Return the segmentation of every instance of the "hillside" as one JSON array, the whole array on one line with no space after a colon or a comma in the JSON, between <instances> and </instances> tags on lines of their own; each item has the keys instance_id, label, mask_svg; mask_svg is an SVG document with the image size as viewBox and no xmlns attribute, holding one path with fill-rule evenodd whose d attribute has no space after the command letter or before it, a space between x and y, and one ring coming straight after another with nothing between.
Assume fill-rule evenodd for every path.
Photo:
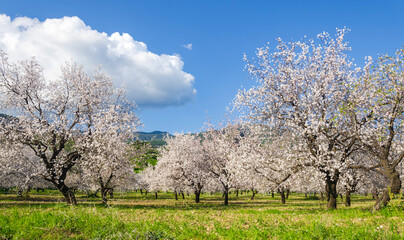
<instances>
[{"instance_id":1,"label":"hillside","mask_svg":"<svg viewBox=\"0 0 404 240\"><path fill-rule=\"evenodd\" d=\"M158 131L154 131L152 132L136 132L135 135L136 139L139 140L144 141L161 140L167 135L172 135L167 132Z\"/></svg>"},{"instance_id":2,"label":"hillside","mask_svg":"<svg viewBox=\"0 0 404 240\"><path fill-rule=\"evenodd\" d=\"M146 141L150 142L153 147L158 147L164 145L165 145L164 137L168 135L171 136L173 136L167 132L158 131L154 131L152 132L136 132L135 135L135 140Z\"/></svg>"}]
</instances>

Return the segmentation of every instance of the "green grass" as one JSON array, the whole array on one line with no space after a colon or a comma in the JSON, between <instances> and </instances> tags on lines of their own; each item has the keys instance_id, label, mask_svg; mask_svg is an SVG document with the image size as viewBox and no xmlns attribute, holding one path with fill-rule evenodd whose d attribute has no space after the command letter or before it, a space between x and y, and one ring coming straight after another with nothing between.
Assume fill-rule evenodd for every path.
<instances>
[{"instance_id":1,"label":"green grass","mask_svg":"<svg viewBox=\"0 0 404 240\"><path fill-rule=\"evenodd\" d=\"M337 210L325 210L326 203L298 194L292 194L287 201L286 205L281 204L279 196L273 197L258 194L255 200L250 200L250 195L230 196L230 206L224 206L220 195L203 195L201 204L195 204L192 196L188 196L184 199L175 200L172 193L159 193L159 199L154 199L154 194L142 195L138 193L129 193L115 194L115 198L110 201L110 207L106 207L100 204L100 198L87 198L82 194L78 194L79 205L75 206L69 206L62 202L63 198L55 191L47 190L43 192L32 192L30 198L21 198L11 194L0 194L0 239L404 239L404 209L401 200L395 199L389 206L376 213L369 212L373 203L372 198L354 195L352 201L352 207L346 208L340 202Z\"/></svg>"}]
</instances>

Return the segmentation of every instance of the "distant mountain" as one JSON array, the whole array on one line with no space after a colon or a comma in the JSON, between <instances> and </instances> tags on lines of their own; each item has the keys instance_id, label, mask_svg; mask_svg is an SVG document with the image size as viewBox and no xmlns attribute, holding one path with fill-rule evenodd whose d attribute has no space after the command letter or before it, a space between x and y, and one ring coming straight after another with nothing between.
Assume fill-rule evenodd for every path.
<instances>
[{"instance_id":1,"label":"distant mountain","mask_svg":"<svg viewBox=\"0 0 404 240\"><path fill-rule=\"evenodd\" d=\"M137 140L147 141L156 140L162 140L166 135L173 136L167 132L158 131L154 131L152 132L135 132L135 136Z\"/></svg>"},{"instance_id":2,"label":"distant mountain","mask_svg":"<svg viewBox=\"0 0 404 240\"><path fill-rule=\"evenodd\" d=\"M150 142L153 147L158 147L166 144L164 140L164 137L168 135L171 136L173 136L167 132L158 131L154 131L152 132L135 132L135 140L146 141Z\"/></svg>"}]
</instances>

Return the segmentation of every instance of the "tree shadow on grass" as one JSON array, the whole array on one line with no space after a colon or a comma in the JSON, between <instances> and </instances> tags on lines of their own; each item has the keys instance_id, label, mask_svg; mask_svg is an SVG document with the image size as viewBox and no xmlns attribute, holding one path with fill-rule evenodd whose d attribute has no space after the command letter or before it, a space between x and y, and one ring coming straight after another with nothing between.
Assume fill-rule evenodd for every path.
<instances>
[{"instance_id":1,"label":"tree shadow on grass","mask_svg":"<svg viewBox=\"0 0 404 240\"><path fill-rule=\"evenodd\" d=\"M13 196L9 196L7 197L0 197L0 203L3 202L7 203L8 201L15 202L22 202L20 203L29 202L60 202L64 199L56 197L36 197L38 196L32 197L25 197Z\"/></svg>"},{"instance_id":2,"label":"tree shadow on grass","mask_svg":"<svg viewBox=\"0 0 404 240\"><path fill-rule=\"evenodd\" d=\"M263 211L266 213L279 213L296 212L317 213L322 211L326 211L326 202L318 200L307 200L303 197L298 195L292 196L286 202L286 204L281 204L279 196L271 197L264 195L257 195L255 199L251 200L247 195L237 197L233 196L230 197L228 206L224 206L224 200L221 195L210 195L206 194L202 196L200 203L194 203L194 196L188 196L184 199L175 200L172 194L168 193L162 193L160 198L156 199L152 196L148 197L144 195L137 195L133 194L130 196L123 194L116 194L115 198L109 200L109 208L118 209L165 210L174 211L179 210L183 211L202 210L227 211L230 210ZM65 203L62 196L34 196L27 198L12 196L5 197L0 195L0 208L7 207L32 207L51 208L55 206L70 206ZM88 207L105 208L106 206L102 204L100 198L88 198L85 196L77 196L78 207ZM367 198L353 197L353 207L350 209L358 209L355 204L361 205L365 204L370 206L369 202L374 201L373 199ZM338 206L343 206L339 201ZM364 209L368 209L367 205Z\"/></svg>"}]
</instances>

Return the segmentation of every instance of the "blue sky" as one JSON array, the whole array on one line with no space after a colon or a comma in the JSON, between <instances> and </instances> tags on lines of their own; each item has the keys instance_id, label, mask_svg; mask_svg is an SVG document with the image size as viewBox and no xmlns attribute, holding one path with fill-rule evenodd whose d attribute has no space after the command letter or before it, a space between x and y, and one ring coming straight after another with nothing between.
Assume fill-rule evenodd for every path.
<instances>
[{"instance_id":1,"label":"blue sky","mask_svg":"<svg viewBox=\"0 0 404 240\"><path fill-rule=\"evenodd\" d=\"M273 43L278 36L287 41L301 40L305 34L312 39L320 32L327 31L333 35L336 28L348 27L351 31L347 38L352 48L351 55L359 66L363 64L365 56L393 52L404 45L404 1L229 1L171 1L167 0L149 1L14 1L0 1L0 13L7 15L13 20L17 17L37 18L41 23L47 19L76 16L92 29L110 35L115 32L127 33L136 41L146 43L148 51L158 55L164 54L178 57L177 62L182 61L184 65L178 74L187 73L195 77L192 86L183 86L182 91L188 91L186 96L177 101L170 102L163 96L161 101L151 106L142 106L138 113L144 125L143 130L148 131L159 130L173 132L194 132L199 130L207 119L214 122L224 118L226 109L241 86L250 86L251 82L244 69L243 54L252 57L256 49L264 45L268 42ZM192 50L185 48L185 44L192 44ZM172 96L182 93L173 89ZM192 88L196 89L196 94L191 93ZM160 103L167 100L167 104Z\"/></svg>"}]
</instances>

